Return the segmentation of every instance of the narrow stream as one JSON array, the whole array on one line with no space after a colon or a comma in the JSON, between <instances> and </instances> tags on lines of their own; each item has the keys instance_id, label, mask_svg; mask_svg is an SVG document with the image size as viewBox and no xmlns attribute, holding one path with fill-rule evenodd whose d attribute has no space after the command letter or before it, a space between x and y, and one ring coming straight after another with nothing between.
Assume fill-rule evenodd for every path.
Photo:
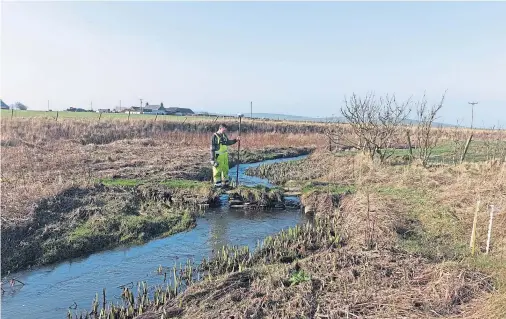
<instances>
[{"instance_id":1,"label":"narrow stream","mask_svg":"<svg viewBox=\"0 0 506 319\"><path fill-rule=\"evenodd\" d=\"M255 212L228 208L226 196L222 196L223 206L208 210L204 216L197 219L197 226L191 230L161 239L153 240L141 246L125 247L94 254L87 257L29 271L20 272L9 276L16 278L25 283L23 287L3 285L5 292L2 296L1 307L1 319L27 318L49 319L65 317L70 306L73 313L88 310L96 293L101 295L102 289L106 288L107 300L116 302L120 301L121 286L132 282L136 286L138 281L144 281L151 285L163 284L163 275L157 274L157 269L160 265L171 268L175 263L185 263L189 258L198 264L204 257L209 258L214 250L219 250L224 245L247 245L252 249L264 238L299 223L303 223L306 219L299 209L276 210ZM267 180L244 175L246 169L264 164L302 159L306 156L266 161L250 164L241 164L239 171L239 183L248 186L261 185L273 187ZM235 180L237 169L230 169L230 176Z\"/></svg>"}]
</instances>

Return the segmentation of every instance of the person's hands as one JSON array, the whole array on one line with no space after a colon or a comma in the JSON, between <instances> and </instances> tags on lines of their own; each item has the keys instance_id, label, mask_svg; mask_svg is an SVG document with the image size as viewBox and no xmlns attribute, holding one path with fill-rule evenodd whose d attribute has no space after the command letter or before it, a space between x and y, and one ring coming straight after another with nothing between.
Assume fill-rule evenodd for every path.
<instances>
[{"instance_id":1,"label":"person's hands","mask_svg":"<svg viewBox=\"0 0 506 319\"><path fill-rule=\"evenodd\" d=\"M235 141L240 141L241 139L240 135L239 137L238 135L235 139L237 140Z\"/></svg>"}]
</instances>

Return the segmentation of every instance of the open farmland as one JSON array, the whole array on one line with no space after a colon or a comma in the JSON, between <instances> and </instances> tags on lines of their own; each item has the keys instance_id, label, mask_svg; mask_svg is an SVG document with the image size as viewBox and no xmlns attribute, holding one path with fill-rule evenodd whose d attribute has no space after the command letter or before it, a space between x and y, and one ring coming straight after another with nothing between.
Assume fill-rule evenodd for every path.
<instances>
[{"instance_id":1,"label":"open farmland","mask_svg":"<svg viewBox=\"0 0 506 319\"><path fill-rule=\"evenodd\" d=\"M500 130L441 129L426 161L422 161L422 148L415 140L407 141L405 131L416 137L416 127L404 127L393 136L390 155L383 160L360 151L357 137L349 124L322 124L243 120L241 160L247 162L312 153L308 159L264 166L249 170L248 174L267 178L289 193L300 194L306 213L314 217L312 224L295 227L266 239L258 249L252 252L236 247L227 247L192 272L202 274L203 281L196 282L181 275L177 282L188 289L176 294L171 289L158 288L155 300L129 301L132 291L126 290L123 309L106 306L103 312L113 312L122 318L158 318L163 317L204 318L226 316L240 318L250 315L287 318L324 316L335 318L346 316L368 318L387 317L433 317L498 318L506 311L505 294L506 272L504 254L506 247L504 208L506 204L505 132ZM2 272L61 261L121 245L140 244L152 238L167 236L195 227L195 207L214 205L218 195L210 186L209 139L218 122L213 119L185 123L158 119L112 120L25 118L3 117L2 125ZM496 208L490 252L485 255L490 205ZM473 256L468 246L477 201L480 205ZM237 132L237 119L223 119ZM232 147L232 165L236 157L236 148ZM169 196L171 206L159 200ZM465 146L472 132L472 139L465 153Z\"/></svg>"}]
</instances>

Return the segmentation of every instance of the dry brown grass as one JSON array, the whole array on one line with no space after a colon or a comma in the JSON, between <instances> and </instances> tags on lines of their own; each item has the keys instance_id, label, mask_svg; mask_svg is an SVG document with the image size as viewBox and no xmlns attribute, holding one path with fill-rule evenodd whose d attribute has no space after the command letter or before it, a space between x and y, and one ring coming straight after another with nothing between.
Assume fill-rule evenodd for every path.
<instances>
[{"instance_id":1,"label":"dry brown grass","mask_svg":"<svg viewBox=\"0 0 506 319\"><path fill-rule=\"evenodd\" d=\"M261 310L273 317L292 318L302 314L310 317L335 318L341 317L358 318L424 318L433 317L456 318L503 318L506 311L506 234L506 163L497 160L475 163L425 168L416 164L409 166L391 166L372 163L364 155L344 156L323 151L312 154L308 160L290 166L290 172L285 175L282 165L275 169L266 168L263 173L276 175L277 180L284 182L291 180L306 182L310 178L323 185L356 185L356 193L341 199L339 211L334 209L335 195L322 187L303 197L304 204L313 206L317 216L336 215L340 218L343 239L347 248L336 252L324 251L300 262L301 266L323 283L324 288L315 292L309 284L301 285L294 294L279 286L262 289L276 307ZM474 211L478 198L481 203L477 231L478 256L471 257L469 246ZM484 254L486 244L489 216L488 204L499 209L494 217L491 251L488 256ZM342 254L358 259L368 256L366 260L339 269L329 269ZM320 309L316 312L302 301L308 293ZM196 314L202 317L208 312L201 307L191 307L187 315ZM240 318L245 317L247 312L238 312L231 305L226 309ZM380 276L388 269L395 274L386 278ZM253 300L250 294L244 307L252 307ZM354 280L351 275L355 270L360 276ZM290 266L286 266L285 273L278 276L286 276ZM396 271L403 275L395 278Z\"/></svg>"},{"instance_id":2,"label":"dry brown grass","mask_svg":"<svg viewBox=\"0 0 506 319\"><path fill-rule=\"evenodd\" d=\"M506 311L506 234L505 230L506 218L506 164L498 161L490 161L482 163L467 163L456 166L435 167L428 169L418 166L405 167L377 166L359 156L352 159L320 154L319 157L333 158L335 168L319 180L336 183L349 182L350 176L354 176L358 191L354 196L345 198L342 204L342 213L344 217L344 226L351 245L362 248L367 248L367 243L372 239L375 249L383 249L394 246L403 232L418 232L422 237L420 242L412 241L409 251L426 256L435 262L444 264L445 259L450 258L465 259L462 263L457 264L459 270L476 269L494 278L497 290L488 295L482 295L479 300L467 305L461 316L468 318L503 318ZM478 200L482 203L478 220L477 235L478 257L471 259L469 245L474 211ZM489 205L495 205L497 210L494 219L490 256L484 256L489 220Z\"/></svg>"},{"instance_id":3,"label":"dry brown grass","mask_svg":"<svg viewBox=\"0 0 506 319\"><path fill-rule=\"evenodd\" d=\"M200 178L202 168L207 166L209 154L209 142L213 131L199 132L200 126L192 132L177 130L165 130L163 121L152 124L145 121L126 122L121 120L98 123L82 120L66 120L60 123L44 119L21 119L2 119L2 158L1 167L2 183L1 204L2 222L7 223L29 219L38 200L55 195L72 186L87 186L98 178L155 179L181 178L194 179ZM271 133L243 133L241 146L242 150L275 149L293 147L317 147L322 144L318 136L303 134L269 132ZM199 123L192 123L192 128Z\"/></svg>"},{"instance_id":4,"label":"dry brown grass","mask_svg":"<svg viewBox=\"0 0 506 319\"><path fill-rule=\"evenodd\" d=\"M335 204L334 195L323 188L310 194L304 201L315 205L318 219L330 215L337 216L344 246L340 248L319 246L315 251L307 251L298 261L285 263L273 261L192 286L181 297L159 309L139 318L156 318L163 313L176 313L183 318L415 318L504 318L506 307L506 261L503 255L506 235L504 231L505 215L499 212L495 218L492 250L488 256L481 253L472 258L468 247L472 218L476 201L479 197L484 205L493 204L504 209L506 204L505 181L506 164L492 162L426 169L420 166L378 166L361 156L345 157L319 151L300 164L300 179L315 175L306 169L315 166L322 168L317 180L328 183L355 183L357 192L341 199L339 210L331 209ZM488 221L488 213L482 209L479 220L478 243L483 249ZM301 270L310 276L310 280L291 286L285 283L295 272ZM309 246L292 248L309 250Z\"/></svg>"}]
</instances>

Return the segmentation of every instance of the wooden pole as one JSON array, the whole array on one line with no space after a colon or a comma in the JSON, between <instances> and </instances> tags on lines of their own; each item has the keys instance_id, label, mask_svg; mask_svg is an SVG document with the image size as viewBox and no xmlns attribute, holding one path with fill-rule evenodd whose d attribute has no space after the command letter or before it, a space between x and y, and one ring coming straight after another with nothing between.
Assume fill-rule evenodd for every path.
<instances>
[{"instance_id":1,"label":"wooden pole","mask_svg":"<svg viewBox=\"0 0 506 319\"><path fill-rule=\"evenodd\" d=\"M240 139L239 140L238 143L238 147L237 162L236 179L236 187L240 186L239 185L238 180L239 176L240 158L240 147L241 143ZM240 137L241 135L241 126L242 118L240 115L239 119L239 139Z\"/></svg>"},{"instance_id":2,"label":"wooden pole","mask_svg":"<svg viewBox=\"0 0 506 319\"><path fill-rule=\"evenodd\" d=\"M411 142L410 133L408 129L406 132L407 136L408 146L409 148L410 160L414 159L413 158L412 144Z\"/></svg>"},{"instance_id":3,"label":"wooden pole","mask_svg":"<svg viewBox=\"0 0 506 319\"><path fill-rule=\"evenodd\" d=\"M487 237L486 254L490 253L489 252L491 239L491 235L493 223L493 216L495 208L494 205L490 205L490 213L488 231Z\"/></svg>"},{"instance_id":4,"label":"wooden pole","mask_svg":"<svg viewBox=\"0 0 506 319\"><path fill-rule=\"evenodd\" d=\"M468 149L473 137L473 136L472 132L468 139L466 143L465 147L460 160L460 164L461 162L462 164L465 159L465 157L468 151Z\"/></svg>"},{"instance_id":5,"label":"wooden pole","mask_svg":"<svg viewBox=\"0 0 506 319\"><path fill-rule=\"evenodd\" d=\"M475 252L476 232L477 222L479 209L480 205L480 200L478 200L477 203L477 205L474 216L472 230L470 243L471 253L473 256Z\"/></svg>"}]
</instances>

